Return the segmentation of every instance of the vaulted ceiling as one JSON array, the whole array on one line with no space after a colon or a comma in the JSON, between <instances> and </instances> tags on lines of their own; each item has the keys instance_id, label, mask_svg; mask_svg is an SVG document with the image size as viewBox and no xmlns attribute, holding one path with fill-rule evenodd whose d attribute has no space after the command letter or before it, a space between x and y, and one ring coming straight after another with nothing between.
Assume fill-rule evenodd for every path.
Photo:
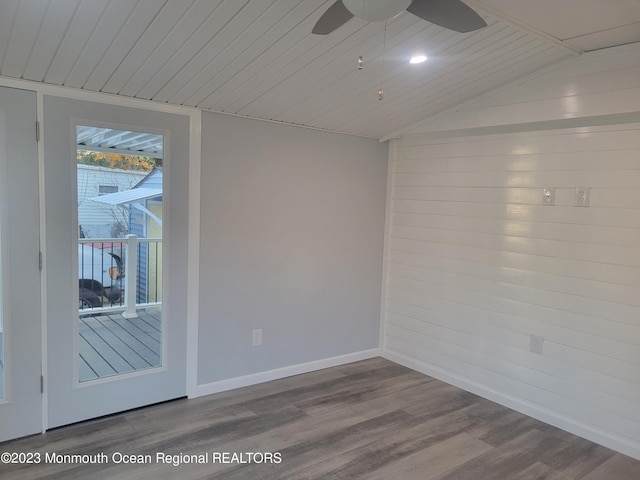
<instances>
[{"instance_id":1,"label":"vaulted ceiling","mask_svg":"<svg viewBox=\"0 0 640 480\"><path fill-rule=\"evenodd\" d=\"M640 41L640 0L466 0L488 23L486 28L466 34L446 30L405 12L385 24L381 22L366 23L356 17L326 37L311 34L314 23L335 0L0 0L0 76L195 107L202 109L377 138L409 126L463 102L586 51ZM408 64L409 56L424 52L429 61L418 65ZM363 55L364 69L356 69L357 56ZM384 100L378 100L378 89L384 88Z\"/></svg>"}]
</instances>

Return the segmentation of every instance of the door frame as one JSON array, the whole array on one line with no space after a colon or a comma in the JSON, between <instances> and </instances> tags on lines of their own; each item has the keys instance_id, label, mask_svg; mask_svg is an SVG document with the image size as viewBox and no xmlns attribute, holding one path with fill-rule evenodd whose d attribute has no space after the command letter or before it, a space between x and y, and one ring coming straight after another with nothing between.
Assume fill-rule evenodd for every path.
<instances>
[{"instance_id":1,"label":"door frame","mask_svg":"<svg viewBox=\"0 0 640 480\"><path fill-rule=\"evenodd\" d=\"M153 112L173 113L189 117L189 135L188 182L189 188L187 277L186 362L186 393L189 398L197 398L198 358L199 275L200 227L200 201L201 144L202 111L196 108L156 103L145 100L83 90L0 76L0 86L36 92L36 102L37 120L40 126L40 140L37 144L38 154L40 197L40 242L42 254L46 256L46 245L44 185L44 144L42 140L45 128L43 124L44 112L44 95L70 99L86 100L96 103L132 107ZM42 434L47 430L48 420L48 373L47 356L48 320L44 306L41 310L41 338L43 389L41 401ZM43 263L40 299L43 306L47 304L46 265Z\"/></svg>"},{"instance_id":2,"label":"door frame","mask_svg":"<svg viewBox=\"0 0 640 480\"><path fill-rule=\"evenodd\" d=\"M2 303L4 356L4 395L0 401L5 428L2 433L3 441L16 435L37 433L41 420L42 391L40 382L42 361L40 348L34 342L41 333L41 305L33 297L39 297L41 288L41 273L38 266L38 252L40 248L39 195L39 168L37 154L36 94L32 89L0 85L3 89L2 130L3 144L2 148L3 192L2 223L2 251L3 299ZM15 209L16 204L24 206Z\"/></svg>"}]
</instances>

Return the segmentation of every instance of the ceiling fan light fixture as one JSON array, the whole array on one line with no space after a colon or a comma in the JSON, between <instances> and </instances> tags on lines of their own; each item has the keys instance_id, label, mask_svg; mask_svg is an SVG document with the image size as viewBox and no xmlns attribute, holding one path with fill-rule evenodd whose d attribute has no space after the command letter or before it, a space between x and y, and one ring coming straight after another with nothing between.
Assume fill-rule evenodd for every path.
<instances>
[{"instance_id":1,"label":"ceiling fan light fixture","mask_svg":"<svg viewBox=\"0 0 640 480\"><path fill-rule=\"evenodd\" d=\"M429 58L426 56L421 54L419 55L415 55L410 58L409 63L414 64L419 64L424 62Z\"/></svg>"},{"instance_id":2,"label":"ceiling fan light fixture","mask_svg":"<svg viewBox=\"0 0 640 480\"><path fill-rule=\"evenodd\" d=\"M401 13L411 5L412 0L341 0L345 7L355 16L367 21L384 21L393 18Z\"/></svg>"}]
</instances>

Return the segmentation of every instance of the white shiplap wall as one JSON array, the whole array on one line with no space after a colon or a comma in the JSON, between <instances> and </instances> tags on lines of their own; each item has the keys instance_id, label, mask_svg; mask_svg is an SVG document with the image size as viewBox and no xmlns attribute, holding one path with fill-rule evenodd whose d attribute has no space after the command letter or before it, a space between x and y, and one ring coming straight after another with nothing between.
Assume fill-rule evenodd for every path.
<instances>
[{"instance_id":1,"label":"white shiplap wall","mask_svg":"<svg viewBox=\"0 0 640 480\"><path fill-rule=\"evenodd\" d=\"M640 123L627 125L444 139L413 135L395 143L391 155L393 162L391 184L392 193L388 247L384 348L391 357L520 410L633 455L640 456ZM590 207L573 207L576 186L591 187ZM529 352L529 334L541 335L545 339L543 356ZM555 206L542 206L543 188L555 188Z\"/></svg>"}]
</instances>

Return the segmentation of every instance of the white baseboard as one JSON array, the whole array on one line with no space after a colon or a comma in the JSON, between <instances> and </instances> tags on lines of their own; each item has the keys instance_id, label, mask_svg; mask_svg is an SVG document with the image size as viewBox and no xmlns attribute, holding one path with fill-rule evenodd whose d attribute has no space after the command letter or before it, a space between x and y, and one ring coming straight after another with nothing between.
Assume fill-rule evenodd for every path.
<instances>
[{"instance_id":1,"label":"white baseboard","mask_svg":"<svg viewBox=\"0 0 640 480\"><path fill-rule=\"evenodd\" d=\"M382 350L378 348L367 350L347 354L280 368L248 375L233 378L196 386L194 393L188 398L196 398L202 396L221 392L287 377L314 371L376 357L382 356Z\"/></svg>"},{"instance_id":2,"label":"white baseboard","mask_svg":"<svg viewBox=\"0 0 640 480\"><path fill-rule=\"evenodd\" d=\"M470 392L551 425L627 455L640 460L640 443L620 436L612 432L585 423L554 411L548 408L505 393L488 388L470 379L433 365L428 364L394 352L384 349L381 354L382 357Z\"/></svg>"}]
</instances>

